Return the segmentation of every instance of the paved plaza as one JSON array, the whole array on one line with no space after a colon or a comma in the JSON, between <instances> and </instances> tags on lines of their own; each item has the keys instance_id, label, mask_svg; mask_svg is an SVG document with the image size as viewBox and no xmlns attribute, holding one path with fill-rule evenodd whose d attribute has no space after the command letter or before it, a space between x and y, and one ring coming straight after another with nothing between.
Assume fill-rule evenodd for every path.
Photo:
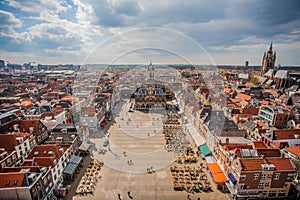
<instances>
[{"instance_id":1,"label":"paved plaza","mask_svg":"<svg viewBox=\"0 0 300 200\"><path fill-rule=\"evenodd\" d=\"M98 138L90 139L91 142L95 144L96 149L92 153L95 158L105 163L100 172L102 177L97 184L95 191L93 195L82 196L76 195L72 199L119 199L118 194L120 194L121 199L130 199L127 193L129 191L133 199L187 199L189 193L191 199L224 199L228 199L227 195L217 190L214 185L209 174L207 173L212 186L213 192L187 193L186 191L174 191L172 183L173 180L170 171L170 166L179 165L175 161L178 157L178 153L168 152L165 148L165 139L162 133L163 123L165 119L165 114L157 112L144 112L138 111L128 112L131 103L127 102L120 105L119 110L115 110L114 117L115 122L108 130L106 139L109 138L109 145L105 147L103 145L104 138ZM205 162L201 158L195 166ZM147 173L150 169L155 171L152 173Z\"/></svg>"}]
</instances>

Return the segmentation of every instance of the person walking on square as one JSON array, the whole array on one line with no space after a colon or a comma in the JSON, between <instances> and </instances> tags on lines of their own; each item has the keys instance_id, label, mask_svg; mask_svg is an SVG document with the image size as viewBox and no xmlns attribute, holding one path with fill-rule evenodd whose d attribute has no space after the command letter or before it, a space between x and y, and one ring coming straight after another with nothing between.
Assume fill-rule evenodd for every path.
<instances>
[{"instance_id":1,"label":"person walking on square","mask_svg":"<svg viewBox=\"0 0 300 200\"><path fill-rule=\"evenodd\" d=\"M134 199L133 198L130 193L130 191L128 191L128 196L130 199Z\"/></svg>"}]
</instances>

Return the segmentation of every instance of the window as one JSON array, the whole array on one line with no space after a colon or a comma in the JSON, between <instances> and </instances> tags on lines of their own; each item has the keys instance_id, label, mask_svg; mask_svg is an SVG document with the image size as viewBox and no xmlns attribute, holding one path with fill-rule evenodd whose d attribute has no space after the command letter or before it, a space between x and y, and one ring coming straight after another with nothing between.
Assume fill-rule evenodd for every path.
<instances>
[{"instance_id":1,"label":"window","mask_svg":"<svg viewBox=\"0 0 300 200\"><path fill-rule=\"evenodd\" d=\"M285 192L280 192L278 193L278 197L282 197L286 196L286 192L284 191Z\"/></svg>"},{"instance_id":2,"label":"window","mask_svg":"<svg viewBox=\"0 0 300 200\"><path fill-rule=\"evenodd\" d=\"M4 162L1 163L2 168L6 166L6 163Z\"/></svg>"},{"instance_id":3,"label":"window","mask_svg":"<svg viewBox=\"0 0 300 200\"><path fill-rule=\"evenodd\" d=\"M16 159L16 155L14 153L12 156L13 161L17 160Z\"/></svg>"},{"instance_id":4,"label":"window","mask_svg":"<svg viewBox=\"0 0 300 200\"><path fill-rule=\"evenodd\" d=\"M260 182L258 187L259 189L264 188L264 183L262 182Z\"/></svg>"},{"instance_id":5,"label":"window","mask_svg":"<svg viewBox=\"0 0 300 200\"><path fill-rule=\"evenodd\" d=\"M269 197L276 197L277 193L275 191L271 191L269 194Z\"/></svg>"},{"instance_id":6,"label":"window","mask_svg":"<svg viewBox=\"0 0 300 200\"><path fill-rule=\"evenodd\" d=\"M269 187L270 186L270 182L266 182L265 185L265 187Z\"/></svg>"},{"instance_id":7,"label":"window","mask_svg":"<svg viewBox=\"0 0 300 200\"><path fill-rule=\"evenodd\" d=\"M268 174L267 177L269 179L273 178L272 177L272 174Z\"/></svg>"},{"instance_id":8,"label":"window","mask_svg":"<svg viewBox=\"0 0 300 200\"><path fill-rule=\"evenodd\" d=\"M281 173L275 173L274 176L274 180L279 180L280 174Z\"/></svg>"},{"instance_id":9,"label":"window","mask_svg":"<svg viewBox=\"0 0 300 200\"><path fill-rule=\"evenodd\" d=\"M253 180L258 180L259 174L254 174L253 176Z\"/></svg>"},{"instance_id":10,"label":"window","mask_svg":"<svg viewBox=\"0 0 300 200\"><path fill-rule=\"evenodd\" d=\"M246 184L241 184L240 183L239 188L242 189L246 188L245 185Z\"/></svg>"},{"instance_id":11,"label":"window","mask_svg":"<svg viewBox=\"0 0 300 200\"><path fill-rule=\"evenodd\" d=\"M9 157L7 160L7 165L10 166L11 164L11 159Z\"/></svg>"},{"instance_id":12,"label":"window","mask_svg":"<svg viewBox=\"0 0 300 200\"><path fill-rule=\"evenodd\" d=\"M243 180L241 181L245 180L246 176L247 175L241 175L240 178L240 180Z\"/></svg>"},{"instance_id":13,"label":"window","mask_svg":"<svg viewBox=\"0 0 300 200\"><path fill-rule=\"evenodd\" d=\"M267 192L265 190L263 193L263 196L267 196Z\"/></svg>"},{"instance_id":14,"label":"window","mask_svg":"<svg viewBox=\"0 0 300 200\"><path fill-rule=\"evenodd\" d=\"M264 179L262 180L266 179L266 174L262 174L261 179Z\"/></svg>"},{"instance_id":15,"label":"window","mask_svg":"<svg viewBox=\"0 0 300 200\"><path fill-rule=\"evenodd\" d=\"M14 185L17 185L18 181L19 180L14 180Z\"/></svg>"}]
</instances>

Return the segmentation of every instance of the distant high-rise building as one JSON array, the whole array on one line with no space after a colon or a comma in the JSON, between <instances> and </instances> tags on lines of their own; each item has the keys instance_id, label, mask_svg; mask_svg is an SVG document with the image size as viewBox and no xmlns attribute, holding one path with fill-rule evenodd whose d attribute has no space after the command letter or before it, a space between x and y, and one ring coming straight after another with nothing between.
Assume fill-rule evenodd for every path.
<instances>
[{"instance_id":1,"label":"distant high-rise building","mask_svg":"<svg viewBox=\"0 0 300 200\"><path fill-rule=\"evenodd\" d=\"M248 70L249 62L250 61L245 61L245 68L243 69Z\"/></svg>"},{"instance_id":2,"label":"distant high-rise building","mask_svg":"<svg viewBox=\"0 0 300 200\"><path fill-rule=\"evenodd\" d=\"M274 69L276 57L276 52L273 53L272 48L272 42L271 42L268 52L265 52L263 58L262 62L261 75L262 76L270 69Z\"/></svg>"},{"instance_id":3,"label":"distant high-rise building","mask_svg":"<svg viewBox=\"0 0 300 200\"><path fill-rule=\"evenodd\" d=\"M0 68L4 68L5 66L5 61L4 60L0 60Z\"/></svg>"}]
</instances>

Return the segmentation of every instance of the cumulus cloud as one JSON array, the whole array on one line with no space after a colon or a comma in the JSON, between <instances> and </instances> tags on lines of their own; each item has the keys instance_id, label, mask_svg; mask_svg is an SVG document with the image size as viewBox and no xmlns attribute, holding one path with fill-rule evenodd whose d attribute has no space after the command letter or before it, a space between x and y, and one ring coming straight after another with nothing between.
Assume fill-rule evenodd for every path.
<instances>
[{"instance_id":1,"label":"cumulus cloud","mask_svg":"<svg viewBox=\"0 0 300 200\"><path fill-rule=\"evenodd\" d=\"M270 42L274 41L274 48L278 47L278 50L291 50L300 53L300 47L297 46L300 38L300 14L299 9L300 1L292 0L285 2L280 0L268 1L255 0L251 1L223 0L225 1L213 0L209 1L199 0L184 1L180 0L165 1L157 0L138 0L59 0L55 1L39 0L26 1L18 0L6 0L1 3L0 16L2 24L0 26L0 41L4 50L4 43L10 51L39 51L41 56L43 52L50 56L59 54L68 58L74 54L88 55L90 51L99 43L111 36L121 34L129 30L146 27L159 27L176 30L195 40L213 55L219 57L218 61L225 58L224 54L229 53L232 62L243 54L252 58L257 57L254 62L260 63L261 55ZM154 32L150 38L144 31L137 31L126 45L134 47L135 43L142 43L149 46L150 43L165 37ZM160 44L171 49L183 49L195 57L197 53L187 47L182 48L185 44L176 40L160 40ZM300 61L294 60L289 62L297 63ZM229 63L229 58L223 62ZM133 55L139 55L136 51Z\"/></svg>"}]
</instances>

